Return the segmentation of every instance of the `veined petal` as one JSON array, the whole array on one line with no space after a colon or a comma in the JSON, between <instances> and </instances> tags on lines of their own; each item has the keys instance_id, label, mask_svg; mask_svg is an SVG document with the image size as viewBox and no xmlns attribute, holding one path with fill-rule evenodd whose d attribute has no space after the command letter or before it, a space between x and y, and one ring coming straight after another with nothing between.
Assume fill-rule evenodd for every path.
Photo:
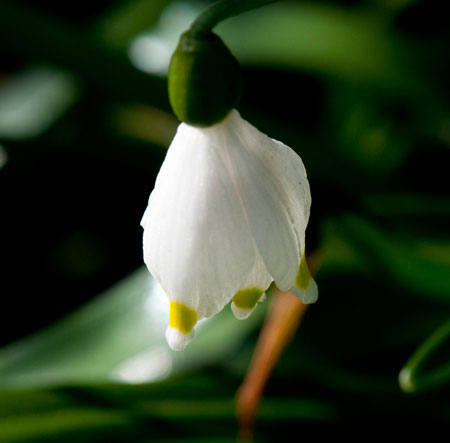
<instances>
[{"instance_id":1,"label":"veined petal","mask_svg":"<svg viewBox=\"0 0 450 443\"><path fill-rule=\"evenodd\" d=\"M255 309L258 302L261 302L265 300L265 292L273 280L266 268L259 254L257 254L255 264L242 288L234 294L232 301L231 308L235 316L240 320L248 318Z\"/></svg>"},{"instance_id":2,"label":"veined petal","mask_svg":"<svg viewBox=\"0 0 450 443\"><path fill-rule=\"evenodd\" d=\"M299 156L287 146L266 136L240 117L238 111L232 111L229 118L223 123L215 128L214 133L220 146L224 162L237 186L239 198L241 202L257 248L267 269L281 290L288 290L294 283L299 264L299 258L304 249L304 234L309 216L311 200L309 186L304 166Z\"/></svg>"},{"instance_id":3,"label":"veined petal","mask_svg":"<svg viewBox=\"0 0 450 443\"><path fill-rule=\"evenodd\" d=\"M150 271L173 302L178 302L195 311L198 319L216 314L242 286L254 265L256 253L251 233L235 185L230 178L217 145L209 136L209 132L181 124L160 171L143 220L144 230L144 259Z\"/></svg>"}]
</instances>

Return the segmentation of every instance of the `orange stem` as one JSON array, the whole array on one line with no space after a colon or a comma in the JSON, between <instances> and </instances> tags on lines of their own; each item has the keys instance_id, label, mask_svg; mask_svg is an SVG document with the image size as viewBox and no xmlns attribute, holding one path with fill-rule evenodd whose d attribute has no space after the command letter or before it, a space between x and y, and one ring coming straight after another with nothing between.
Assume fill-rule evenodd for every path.
<instances>
[{"instance_id":1,"label":"orange stem","mask_svg":"<svg viewBox=\"0 0 450 443\"><path fill-rule=\"evenodd\" d=\"M301 301L290 292L282 292L277 289L273 292L271 306L266 320L261 331L249 369L243 382L237 393L237 412L239 423L241 440L248 441L252 440L252 430L256 413L264 388L272 370L285 347L292 338L299 325L308 305L304 305Z\"/></svg>"}]
</instances>

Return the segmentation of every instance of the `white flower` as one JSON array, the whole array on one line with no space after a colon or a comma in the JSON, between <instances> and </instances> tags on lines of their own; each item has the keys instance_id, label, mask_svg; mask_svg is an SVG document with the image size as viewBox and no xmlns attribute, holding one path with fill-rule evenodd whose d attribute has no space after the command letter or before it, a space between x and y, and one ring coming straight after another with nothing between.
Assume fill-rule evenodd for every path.
<instances>
[{"instance_id":1,"label":"white flower","mask_svg":"<svg viewBox=\"0 0 450 443\"><path fill-rule=\"evenodd\" d=\"M309 273L304 256L305 244L305 231L309 216L311 200L309 185L302 160L295 152L281 142L271 139L241 118L237 110L232 110L225 120L211 127L199 128L181 123L162 166L142 220L144 231L144 259L148 268L170 299L170 317L166 337L170 346L176 350L183 349L193 338L195 324L198 320L215 315L231 300L234 314L240 319L248 317L273 280L281 291L290 290L305 303L313 303L317 298L317 286Z\"/></svg>"}]
</instances>

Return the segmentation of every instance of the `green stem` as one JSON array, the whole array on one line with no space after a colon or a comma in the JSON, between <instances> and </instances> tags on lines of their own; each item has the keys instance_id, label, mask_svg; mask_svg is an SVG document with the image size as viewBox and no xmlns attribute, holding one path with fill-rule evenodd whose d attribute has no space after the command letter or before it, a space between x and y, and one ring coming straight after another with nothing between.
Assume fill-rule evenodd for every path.
<instances>
[{"instance_id":1,"label":"green stem","mask_svg":"<svg viewBox=\"0 0 450 443\"><path fill-rule=\"evenodd\" d=\"M191 26L191 31L196 34L202 34L210 32L219 22L227 18L258 7L273 3L278 0L221 0L211 6L198 16Z\"/></svg>"},{"instance_id":2,"label":"green stem","mask_svg":"<svg viewBox=\"0 0 450 443\"><path fill-rule=\"evenodd\" d=\"M448 321L434 332L414 353L400 372L399 377L399 382L401 389L405 392L414 392L420 390L430 389L444 384L450 382L450 364L445 364L431 371L422 371L425 365L436 352L445 345L450 338L450 321Z\"/></svg>"}]
</instances>

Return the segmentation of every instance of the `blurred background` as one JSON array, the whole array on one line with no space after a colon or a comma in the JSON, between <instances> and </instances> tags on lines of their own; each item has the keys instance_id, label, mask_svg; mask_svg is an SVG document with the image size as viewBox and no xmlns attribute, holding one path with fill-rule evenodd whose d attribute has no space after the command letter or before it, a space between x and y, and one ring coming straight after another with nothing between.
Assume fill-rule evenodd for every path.
<instances>
[{"instance_id":1,"label":"blurred background","mask_svg":"<svg viewBox=\"0 0 450 443\"><path fill-rule=\"evenodd\" d=\"M88 6L79 2L0 0L0 327L0 441L236 441L234 395L246 372L269 302L264 303L245 323L235 320L229 308L199 326L195 341L182 353L173 353L164 342L167 302L142 264L140 219L178 122L171 113L166 92L167 66L179 35L209 2L146 0L91 1ZM450 310L450 152L449 63L450 30L443 2L404 0L290 1L285 0L225 21L216 30L243 66L244 90L239 110L246 119L267 134L286 143L302 156L311 182L313 204L306 245L318 266L319 301L308 310L301 326L276 367L266 389L255 428L255 441L278 441L292 431L298 440L341 430L348 435L389 431L404 437L425 429L431 439L450 424L450 344L448 326ZM408 361L415 375L399 385L398 375Z\"/></svg>"}]
</instances>

